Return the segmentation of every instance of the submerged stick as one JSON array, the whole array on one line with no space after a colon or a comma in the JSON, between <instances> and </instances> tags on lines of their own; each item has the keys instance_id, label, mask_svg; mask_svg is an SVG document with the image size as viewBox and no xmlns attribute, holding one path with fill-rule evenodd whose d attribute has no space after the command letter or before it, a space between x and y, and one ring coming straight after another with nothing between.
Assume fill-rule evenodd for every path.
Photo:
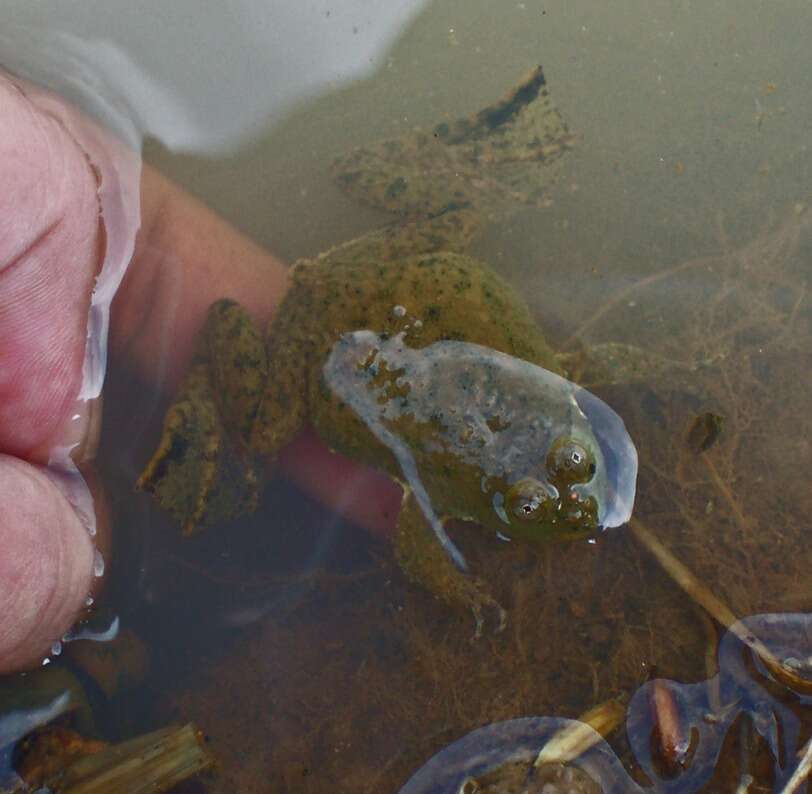
<instances>
[{"instance_id":1,"label":"submerged stick","mask_svg":"<svg viewBox=\"0 0 812 794\"><path fill-rule=\"evenodd\" d=\"M711 458L706 455L700 455L703 461L710 477L714 485L724 498L736 521L740 527L745 528L749 527L750 523L744 515L733 493L721 477Z\"/></svg>"},{"instance_id":2,"label":"submerged stick","mask_svg":"<svg viewBox=\"0 0 812 794\"><path fill-rule=\"evenodd\" d=\"M810 739L803 748L798 766L787 784L780 794L792 794L799 789L809 776L812 769L812 739Z\"/></svg>"},{"instance_id":3,"label":"submerged stick","mask_svg":"<svg viewBox=\"0 0 812 794\"><path fill-rule=\"evenodd\" d=\"M488 770L480 776L466 778L457 790L459 794L481 794L511 791L548 791L548 785L558 792L566 782L566 790L581 790L569 775L586 775L577 768L568 768L567 764L580 756L599 742L623 721L625 714L625 706L619 700L609 700L589 710L565 727L555 732L540 750L532 765L523 759L511 758Z\"/></svg>"},{"instance_id":4,"label":"submerged stick","mask_svg":"<svg viewBox=\"0 0 812 794\"><path fill-rule=\"evenodd\" d=\"M203 747L200 733L191 723L183 726L170 726L129 740L82 757L45 781L46 788L60 794L160 794L213 765L213 760Z\"/></svg>"},{"instance_id":5,"label":"submerged stick","mask_svg":"<svg viewBox=\"0 0 812 794\"><path fill-rule=\"evenodd\" d=\"M609 700L591 709L580 716L576 722L556 732L540 750L533 765L537 767L547 763L566 763L578 757L604 737L613 731L625 718L625 708L618 700Z\"/></svg>"}]
</instances>

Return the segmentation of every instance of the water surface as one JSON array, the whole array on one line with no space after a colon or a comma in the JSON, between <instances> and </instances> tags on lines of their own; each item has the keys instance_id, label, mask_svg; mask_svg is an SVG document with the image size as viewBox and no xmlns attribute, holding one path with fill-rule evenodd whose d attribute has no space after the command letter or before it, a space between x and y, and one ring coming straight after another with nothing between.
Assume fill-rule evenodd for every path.
<instances>
[{"instance_id":1,"label":"water surface","mask_svg":"<svg viewBox=\"0 0 812 794\"><path fill-rule=\"evenodd\" d=\"M598 392L623 418L641 454L636 513L739 617L764 613L805 613L812 604L807 537L810 513L812 315L807 290L812 259L810 59L806 36L812 17L807 3L703 4L662 0L508 2L447 0L402 17L376 50L363 13L319 7L320 26L336 48L349 48L347 30L374 53L372 65L356 83L337 67L334 86L309 79L296 101L277 101L276 85L296 82L278 60L265 59L250 83L265 113L213 142L143 116L144 157L210 204L247 234L290 262L380 225L381 215L359 208L328 183L331 158L355 145L469 112L494 99L530 67L542 62L555 100L579 142L563 163L551 207L524 211L490 229L475 251L520 289L556 347L571 349L608 340L641 344L684 366L676 373ZM153 673L138 690L113 702L109 720L120 733L186 718L202 725L223 763L211 791L394 792L438 750L483 725L525 717L574 717L611 696L629 696L654 675L693 685L714 678L719 629L678 589L624 527L587 541L531 551L465 530L454 535L495 585L511 616L507 631L470 643L471 622L406 582L393 560L391 545L327 513L281 480L271 484L258 514L237 529L180 542L166 522L128 490L147 451L116 434L122 415L155 419L155 400L142 388L109 416L103 467L114 489L123 549L111 595L123 619L152 646ZM222 58L222 96L178 92L173 70L185 73L212 48L262 47L212 5L172 60L153 69L148 78L169 87L192 130L230 105L231 58ZM735 730L707 790L733 791L746 774L771 791L770 748L748 727ZM132 43L112 16L80 24L56 15L53 27L99 37L103 19L117 45L141 59L153 25L145 12ZM700 456L685 441L689 424L705 410L725 416L723 434ZM608 740L628 769L636 769L631 749L621 729ZM297 30L278 4L263 10L262 24ZM785 692L781 699L797 712L808 737L810 715ZM303 36L299 50L316 59L321 46Z\"/></svg>"}]
</instances>

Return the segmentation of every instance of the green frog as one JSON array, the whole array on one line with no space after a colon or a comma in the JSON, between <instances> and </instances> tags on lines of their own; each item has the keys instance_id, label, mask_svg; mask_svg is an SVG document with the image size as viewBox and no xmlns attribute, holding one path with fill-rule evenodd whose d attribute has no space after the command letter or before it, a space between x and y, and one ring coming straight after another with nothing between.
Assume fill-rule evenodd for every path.
<instances>
[{"instance_id":1,"label":"green frog","mask_svg":"<svg viewBox=\"0 0 812 794\"><path fill-rule=\"evenodd\" d=\"M255 507L263 465L309 424L331 449L384 471L404 487L397 523L396 556L405 574L451 604L473 609L479 634L486 614L494 610L501 628L506 615L482 580L470 574L464 559L444 531L449 519L469 520L506 536L533 540L581 535L624 522L632 511L637 456L620 419L595 397L564 378L562 368L517 290L464 250L485 222L519 203L537 205L547 203L552 164L572 147L573 139L550 98L540 66L498 101L469 117L353 151L332 165L337 183L359 200L397 214L392 223L292 266L290 289L267 330L259 328L239 305L226 299L212 304L188 374L166 417L160 445L137 482L177 519L185 533L229 519Z\"/></svg>"}]
</instances>

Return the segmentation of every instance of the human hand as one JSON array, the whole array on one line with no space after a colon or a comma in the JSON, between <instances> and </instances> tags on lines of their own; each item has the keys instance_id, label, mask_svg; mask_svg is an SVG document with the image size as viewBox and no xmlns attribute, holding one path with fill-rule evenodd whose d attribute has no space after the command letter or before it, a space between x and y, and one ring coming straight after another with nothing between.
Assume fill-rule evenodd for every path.
<instances>
[{"instance_id":1,"label":"human hand","mask_svg":"<svg viewBox=\"0 0 812 794\"><path fill-rule=\"evenodd\" d=\"M103 525L94 541L61 475L47 467L55 449L73 447L72 458L80 467L91 458L100 418L97 403L76 401L82 387L90 298L110 234L100 213L97 161L110 153L86 149L75 140L51 104L47 112L13 82L0 76L0 240L0 478L0 673L36 664L74 621L92 590L95 547L106 543ZM148 167L141 181L141 223L133 259L111 309L110 366L123 362L160 386L174 387L185 369L196 333L212 300L232 296L262 321L268 321L288 285L284 266ZM330 453L311 435L304 435L283 452L279 467L297 484L362 525L381 531L391 530L401 495L387 479ZM94 146L119 146L102 135L94 137Z\"/></svg>"}]
</instances>

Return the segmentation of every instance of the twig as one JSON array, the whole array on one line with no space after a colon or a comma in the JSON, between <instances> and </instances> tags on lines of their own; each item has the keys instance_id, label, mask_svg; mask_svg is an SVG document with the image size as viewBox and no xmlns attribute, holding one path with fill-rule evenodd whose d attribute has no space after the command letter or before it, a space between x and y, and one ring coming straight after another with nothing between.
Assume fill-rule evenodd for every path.
<instances>
[{"instance_id":1,"label":"twig","mask_svg":"<svg viewBox=\"0 0 812 794\"><path fill-rule=\"evenodd\" d=\"M183 781L212 766L213 760L203 748L198 730L191 723L181 727L168 727L127 741L82 758L70 765L56 781L48 781L49 786L61 794L108 794L113 791L122 794L156 794L167 791Z\"/></svg>"},{"instance_id":2,"label":"twig","mask_svg":"<svg viewBox=\"0 0 812 794\"><path fill-rule=\"evenodd\" d=\"M803 784L812 770L812 737L805 745L801 754L801 759L794 773L780 794L791 794L799 789Z\"/></svg>"},{"instance_id":3,"label":"twig","mask_svg":"<svg viewBox=\"0 0 812 794\"><path fill-rule=\"evenodd\" d=\"M705 453L700 456L714 485L723 497L734 516L736 521L741 529L746 529L750 527L750 523L743 514L734 495L722 478L711 458Z\"/></svg>"},{"instance_id":4,"label":"twig","mask_svg":"<svg viewBox=\"0 0 812 794\"><path fill-rule=\"evenodd\" d=\"M636 291L671 277L681 271L698 267L708 267L708 260L703 258L688 261L662 271L647 276L619 290L583 323L562 343L561 348L568 351L578 339L582 338L586 331L598 323L604 316L610 312L624 299Z\"/></svg>"},{"instance_id":5,"label":"twig","mask_svg":"<svg viewBox=\"0 0 812 794\"><path fill-rule=\"evenodd\" d=\"M556 732L542 748L534 762L536 767L546 763L566 763L578 757L617 727L625 716L625 707L616 700L609 700L591 709L579 717L577 721Z\"/></svg>"}]
</instances>

